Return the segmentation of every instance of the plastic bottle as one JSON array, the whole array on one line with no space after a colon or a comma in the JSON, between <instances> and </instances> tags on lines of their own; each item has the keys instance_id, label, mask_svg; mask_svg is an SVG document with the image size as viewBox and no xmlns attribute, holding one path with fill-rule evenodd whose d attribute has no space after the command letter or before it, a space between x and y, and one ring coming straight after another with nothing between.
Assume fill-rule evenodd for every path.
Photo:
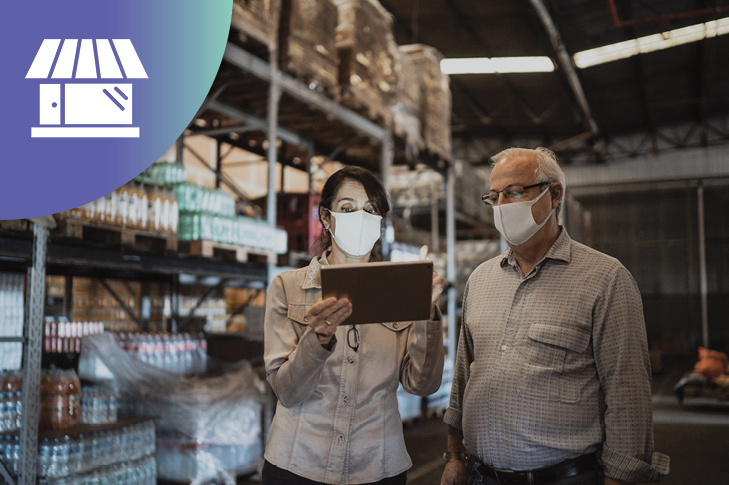
<instances>
[{"instance_id":1,"label":"plastic bottle","mask_svg":"<svg viewBox=\"0 0 729 485\"><path fill-rule=\"evenodd\" d=\"M174 234L178 234L179 216L179 202L177 199L173 190L169 189L168 191L170 203L169 216L169 229L170 233Z\"/></svg>"},{"instance_id":2,"label":"plastic bottle","mask_svg":"<svg viewBox=\"0 0 729 485\"><path fill-rule=\"evenodd\" d=\"M148 195L144 185L140 183L141 184L137 184L139 196L138 211L138 220L137 227L141 229L145 229L147 228L149 213Z\"/></svg>"},{"instance_id":3,"label":"plastic bottle","mask_svg":"<svg viewBox=\"0 0 729 485\"><path fill-rule=\"evenodd\" d=\"M127 225L129 218L130 199L129 188L129 184L127 184L117 190L118 194L118 203L117 216L116 220L118 225Z\"/></svg>"},{"instance_id":4,"label":"plastic bottle","mask_svg":"<svg viewBox=\"0 0 729 485\"><path fill-rule=\"evenodd\" d=\"M68 426L78 426L81 421L81 404L80 399L81 385L79 377L73 369L66 372L66 392L68 396Z\"/></svg>"},{"instance_id":5,"label":"plastic bottle","mask_svg":"<svg viewBox=\"0 0 729 485\"><path fill-rule=\"evenodd\" d=\"M164 233L168 233L170 229L170 212L171 208L170 191L163 189L160 191L161 207L161 215L160 219L161 225L161 231Z\"/></svg>"}]
</instances>

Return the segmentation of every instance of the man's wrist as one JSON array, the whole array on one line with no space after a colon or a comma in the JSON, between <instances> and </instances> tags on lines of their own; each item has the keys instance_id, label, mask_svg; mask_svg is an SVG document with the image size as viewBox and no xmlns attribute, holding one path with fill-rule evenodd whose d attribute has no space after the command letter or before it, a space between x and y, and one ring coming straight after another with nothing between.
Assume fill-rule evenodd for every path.
<instances>
[{"instance_id":1,"label":"man's wrist","mask_svg":"<svg viewBox=\"0 0 729 485\"><path fill-rule=\"evenodd\" d=\"M462 462L468 462L468 454L464 452L445 452L443 456L444 463L457 461Z\"/></svg>"}]
</instances>

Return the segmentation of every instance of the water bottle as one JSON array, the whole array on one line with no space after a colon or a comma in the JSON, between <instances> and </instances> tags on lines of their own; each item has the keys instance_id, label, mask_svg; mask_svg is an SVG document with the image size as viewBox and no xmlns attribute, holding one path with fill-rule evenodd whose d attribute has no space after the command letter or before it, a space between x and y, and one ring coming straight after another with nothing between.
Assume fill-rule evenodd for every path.
<instances>
[{"instance_id":1,"label":"water bottle","mask_svg":"<svg viewBox=\"0 0 729 485\"><path fill-rule=\"evenodd\" d=\"M23 414L22 405L22 392L19 391L15 393L15 429L21 429L22 425L22 418Z\"/></svg>"}]
</instances>

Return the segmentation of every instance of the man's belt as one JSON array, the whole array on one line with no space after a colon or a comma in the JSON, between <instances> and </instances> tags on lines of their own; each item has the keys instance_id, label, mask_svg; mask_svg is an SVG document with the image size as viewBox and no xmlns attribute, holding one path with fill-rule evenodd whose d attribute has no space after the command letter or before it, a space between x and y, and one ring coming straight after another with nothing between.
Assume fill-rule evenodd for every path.
<instances>
[{"instance_id":1,"label":"man's belt","mask_svg":"<svg viewBox=\"0 0 729 485\"><path fill-rule=\"evenodd\" d=\"M540 469L523 471L519 471L496 469L489 466L472 456L469 459L469 466L473 467L482 477L487 477L495 481L500 485L536 485L549 484L562 479L579 475L591 471L601 469L596 454L593 453L576 458L564 461L552 466Z\"/></svg>"}]
</instances>

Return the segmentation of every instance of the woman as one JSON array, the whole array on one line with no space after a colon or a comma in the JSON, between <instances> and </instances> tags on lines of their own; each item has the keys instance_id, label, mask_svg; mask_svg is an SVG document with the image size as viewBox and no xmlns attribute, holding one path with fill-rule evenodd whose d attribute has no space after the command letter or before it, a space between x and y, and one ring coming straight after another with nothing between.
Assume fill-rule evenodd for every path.
<instances>
[{"instance_id":1,"label":"woman","mask_svg":"<svg viewBox=\"0 0 729 485\"><path fill-rule=\"evenodd\" d=\"M268 435L263 472L263 484L363 484L374 483L398 485L406 483L406 471L412 464L405 448L396 395L399 382L409 392L423 396L435 392L441 384L444 356L441 321L435 306L443 289L443 279L434 273L430 321L386 323L349 326L345 321L353 309L348 299L321 299L320 267L329 264L362 263L374 260L373 248L380 235L382 218L391 210L386 190L373 174L360 167L347 167L333 174L324 186L319 211L325 248L332 248L312 260L308 267L279 274L272 282L267 301L265 321L265 362L268 380L278 398L277 410Z\"/></svg>"}]
</instances>

